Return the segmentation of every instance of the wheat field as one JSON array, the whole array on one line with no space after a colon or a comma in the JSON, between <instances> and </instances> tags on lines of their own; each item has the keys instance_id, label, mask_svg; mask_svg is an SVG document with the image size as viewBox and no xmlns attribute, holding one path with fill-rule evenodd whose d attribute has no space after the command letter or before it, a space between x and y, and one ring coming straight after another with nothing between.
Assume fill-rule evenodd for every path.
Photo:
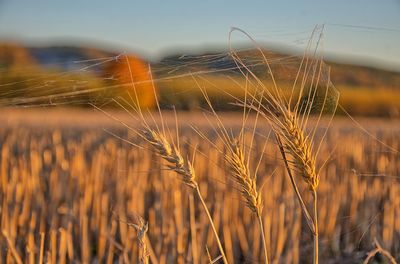
<instances>
[{"instance_id":1,"label":"wheat field","mask_svg":"<svg viewBox=\"0 0 400 264\"><path fill-rule=\"evenodd\" d=\"M121 122L116 122L100 112L77 110L48 110L2 110L0 133L0 195L1 217L0 258L2 263L137 263L139 252L138 235L135 227L141 217L149 222L146 240L151 263L207 263L209 258L215 258L220 254L207 218L192 190L186 186L166 167L166 163L140 138L121 124L123 122L133 127L138 126L128 114L112 112ZM400 143L400 124L398 120L366 119L359 121L370 135L357 128L350 120L335 119L328 133L317 159L318 165L326 162L320 172L319 199L318 207L321 263L359 263L373 247L372 243L375 237L394 257L400 257L400 177L399 155ZM178 115L180 142L184 155L190 157L196 152L193 165L202 195L211 214L229 263L261 263L263 251L257 219L247 207L231 178L223 156L190 127L195 126L220 148L226 147L201 113L183 113ZM261 122L258 126L249 166L257 166L262 152L264 157L259 167L257 180L263 200L262 217L270 263L308 263L312 261L312 240L274 140L266 138L271 128ZM226 126L233 131L240 129L241 119L238 113L226 113L221 116ZM175 134L175 120L172 113L166 113L164 117L171 134ZM302 191L307 187L300 184Z\"/></svg>"}]
</instances>

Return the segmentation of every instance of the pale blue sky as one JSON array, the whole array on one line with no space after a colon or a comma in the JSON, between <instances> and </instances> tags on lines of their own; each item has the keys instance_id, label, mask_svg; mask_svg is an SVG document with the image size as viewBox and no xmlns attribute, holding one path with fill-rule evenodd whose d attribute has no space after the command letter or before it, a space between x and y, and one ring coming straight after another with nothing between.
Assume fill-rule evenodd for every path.
<instances>
[{"instance_id":1,"label":"pale blue sky","mask_svg":"<svg viewBox=\"0 0 400 264\"><path fill-rule=\"evenodd\" d=\"M73 0L66 1L46 0L0 0L0 39L10 39L23 41L29 44L38 45L52 44L97 43L102 46L109 45L121 50L132 50L154 59L175 48L200 48L205 44L216 44L223 48L227 48L229 30L233 26L243 28L259 42L280 44L301 48L316 24L326 23L324 43L326 54L338 54L345 59L356 57L361 61L383 67L393 67L400 71L400 0L364 0L354 1L346 0L324 1L238 1L223 1L213 0L191 1L186 0L174 1L151 0L145 1L111 1L99 0L95 1Z\"/></svg>"}]
</instances>

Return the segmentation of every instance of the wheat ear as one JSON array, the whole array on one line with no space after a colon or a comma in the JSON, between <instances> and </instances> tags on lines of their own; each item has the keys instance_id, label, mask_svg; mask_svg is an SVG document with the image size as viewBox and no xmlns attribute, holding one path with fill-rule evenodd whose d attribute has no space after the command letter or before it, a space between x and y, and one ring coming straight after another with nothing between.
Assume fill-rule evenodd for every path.
<instances>
[{"instance_id":1,"label":"wheat ear","mask_svg":"<svg viewBox=\"0 0 400 264\"><path fill-rule=\"evenodd\" d=\"M183 158L178 148L174 145L169 143L169 142L164 135L148 127L143 131L143 137L152 145L155 150L162 158L168 162L168 168L173 171L180 175L183 183L192 188L195 189L197 195L200 201L207 216L216 239L222 258L223 262L226 264L228 263L226 256L210 213L204 200L201 194L198 184L195 179L195 173L194 168L192 164L189 160Z\"/></svg>"},{"instance_id":2,"label":"wheat ear","mask_svg":"<svg viewBox=\"0 0 400 264\"><path fill-rule=\"evenodd\" d=\"M282 123L280 133L284 139L284 148L286 152L292 156L293 160L293 167L300 175L307 184L310 190L314 192L317 188L319 183L319 177L316 171L316 160L314 155L312 152L312 147L308 137L305 137L303 131L298 124L297 118L294 114L289 111L287 111L282 119Z\"/></svg>"},{"instance_id":3,"label":"wheat ear","mask_svg":"<svg viewBox=\"0 0 400 264\"><path fill-rule=\"evenodd\" d=\"M245 156L242 145L236 140L230 139L230 142L227 155L226 154L225 159L229 165L231 170L232 175L235 181L240 186L240 190L243 197L246 201L247 206L257 217L260 226L265 259L264 261L268 264L268 255L267 251L265 234L263 225L262 216L263 204L262 197L260 192L257 188L256 177L252 177L250 173L249 167L245 164Z\"/></svg>"},{"instance_id":4,"label":"wheat ear","mask_svg":"<svg viewBox=\"0 0 400 264\"><path fill-rule=\"evenodd\" d=\"M165 136L149 128L143 131L144 138L149 142L160 156L170 164L167 165L170 170L174 171L179 174L182 178L183 183L192 188L197 188L198 186L195 180L195 172L193 166L189 160L185 160L182 156L177 148L169 143Z\"/></svg>"},{"instance_id":5,"label":"wheat ear","mask_svg":"<svg viewBox=\"0 0 400 264\"><path fill-rule=\"evenodd\" d=\"M225 158L230 167L232 175L235 181L240 186L240 190L246 202L247 207L252 211L258 216L262 214L261 213L263 208L261 195L257 189L257 185L255 177L251 177L250 172L248 167L245 163L244 153L242 148L237 140L231 140L230 148Z\"/></svg>"},{"instance_id":6,"label":"wheat ear","mask_svg":"<svg viewBox=\"0 0 400 264\"><path fill-rule=\"evenodd\" d=\"M244 76L251 76L262 91L263 98L259 99L254 95L250 95L258 105L250 104L248 106L264 116L271 126L277 139L278 145L280 150L293 187L300 203L302 211L306 218L308 226L313 235L314 241L314 263L318 264L318 228L317 205L317 189L319 182L319 177L315 167L315 155L309 138L305 134L303 128L304 128L313 105L313 100L316 92L311 92L312 89L317 89L319 82L320 72L322 60L317 62L313 67L309 67L307 58L302 60L296 79L293 86L293 92L302 69L303 61L305 59L304 74L297 102L294 102L294 111L292 112L292 94L288 102L284 97L276 82L275 78L269 63L264 53L258 44L251 36L241 29L233 28L230 34L234 31L239 31L249 38L255 45L265 63L273 85L272 90L268 89L265 85L251 70L241 59L236 52L231 49L232 56ZM298 189L292 170L298 173L307 184L313 195L313 218L309 212ZM311 89L307 96L307 106L303 108L300 100L304 92L304 84L311 73L312 82ZM300 110L304 110L305 116L299 122Z\"/></svg>"},{"instance_id":7,"label":"wheat ear","mask_svg":"<svg viewBox=\"0 0 400 264\"><path fill-rule=\"evenodd\" d=\"M244 129L247 118L250 111L246 108L246 104L243 105L243 113L242 128L240 133L238 139L233 138L227 131L212 104L207 92L198 85L207 103L217 122L218 130L214 130L217 132L218 136L224 143L227 149L226 154L201 133L197 131L202 138L206 140L212 145L214 145L221 154L223 154L226 161L229 166L234 180L238 185L248 208L257 216L261 231L265 259L265 263L268 263L268 258L265 235L262 219L262 213L263 205L261 193L257 189L256 177L251 177L249 166L245 161L245 152L243 148L244 142ZM253 140L258 118L258 113L254 125Z\"/></svg>"}]
</instances>

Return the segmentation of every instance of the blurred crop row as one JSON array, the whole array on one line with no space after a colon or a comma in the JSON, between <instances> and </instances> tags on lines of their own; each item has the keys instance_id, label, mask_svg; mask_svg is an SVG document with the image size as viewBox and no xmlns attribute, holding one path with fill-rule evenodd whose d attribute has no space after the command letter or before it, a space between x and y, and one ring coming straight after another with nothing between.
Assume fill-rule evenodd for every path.
<instances>
[{"instance_id":1,"label":"blurred crop row","mask_svg":"<svg viewBox=\"0 0 400 264\"><path fill-rule=\"evenodd\" d=\"M51 263L116 263L135 263L137 256L136 230L130 225L138 222L138 215L149 221L150 260L160 263L191 263L195 253L201 263L207 262L206 245L212 256L218 256L218 250L206 216L190 193L165 166L162 160L147 148L143 141L124 129L109 125L97 117L97 126L75 127L68 123L59 125L38 124L34 126L26 124L3 126L0 130L0 178L1 182L0 195L1 216L0 259L7 263L35 263L41 259ZM328 160L321 172L321 179L319 191L320 253L324 263L356 263L365 257L365 252L371 248L374 237L396 256L400 253L400 182L394 175L399 175L398 154L360 132L350 129L350 123L335 121L320 152L318 163ZM230 263L249 263L261 259L262 249L258 226L236 190L220 153L202 139L185 124L188 120L184 118L181 122L181 144L185 153L197 152L194 165L202 192L210 210ZM306 225L277 150L271 141L267 146L265 156L259 170L259 182L263 185L262 194L265 203L262 217L266 233L268 249L272 263L306 263L312 253L312 246ZM395 149L400 149L399 127L389 123L382 125L371 123L371 133L385 144ZM256 165L263 150L264 138L257 136L250 165ZM207 124L198 122L199 127L218 147L223 148L223 144ZM144 147L143 149L132 146L103 131L100 126L111 130L118 135ZM240 117L228 117L230 129L240 128ZM270 128L261 125L258 129L264 133ZM191 115L191 120L201 120Z\"/></svg>"}]
</instances>

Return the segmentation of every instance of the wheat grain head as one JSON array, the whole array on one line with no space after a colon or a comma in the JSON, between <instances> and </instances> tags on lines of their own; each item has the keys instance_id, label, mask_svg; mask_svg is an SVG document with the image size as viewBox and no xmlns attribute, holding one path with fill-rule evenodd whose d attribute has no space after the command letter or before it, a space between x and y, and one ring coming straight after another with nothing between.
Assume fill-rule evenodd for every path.
<instances>
[{"instance_id":1,"label":"wheat grain head","mask_svg":"<svg viewBox=\"0 0 400 264\"><path fill-rule=\"evenodd\" d=\"M310 190L314 191L317 189L319 182L319 177L316 171L316 159L314 154L312 150L312 146L310 141L308 137L304 135L304 132L299 125L297 116L288 110L283 116L281 122L280 129L276 132L281 135L281 138L283 138L283 145L284 149L292 158L291 163L293 168L302 178L307 184Z\"/></svg>"},{"instance_id":2,"label":"wheat grain head","mask_svg":"<svg viewBox=\"0 0 400 264\"><path fill-rule=\"evenodd\" d=\"M229 165L234 179L240 187L240 191L246 201L246 204L250 210L254 212L257 216L261 215L262 209L263 207L261 194L257 189L256 177L251 177L249 169L245 162L245 157L243 149L238 140L231 140L229 149L227 154L225 155L225 159Z\"/></svg>"},{"instance_id":3,"label":"wheat grain head","mask_svg":"<svg viewBox=\"0 0 400 264\"><path fill-rule=\"evenodd\" d=\"M143 132L143 136L153 147L158 154L165 160L169 163L168 168L182 176L181 179L185 184L192 188L197 188L197 183L195 180L195 172L192 164L189 160L185 160L178 149L175 145L169 143L169 142L164 135L150 128L146 128Z\"/></svg>"}]
</instances>

